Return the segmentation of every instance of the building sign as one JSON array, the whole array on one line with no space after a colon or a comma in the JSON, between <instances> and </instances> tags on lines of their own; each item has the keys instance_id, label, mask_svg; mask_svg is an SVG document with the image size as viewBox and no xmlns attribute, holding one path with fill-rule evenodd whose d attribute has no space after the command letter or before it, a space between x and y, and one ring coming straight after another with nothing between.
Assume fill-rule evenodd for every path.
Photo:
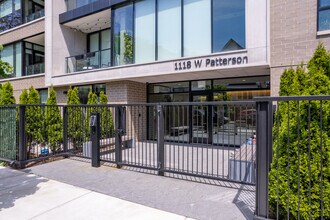
<instances>
[{"instance_id":1,"label":"building sign","mask_svg":"<svg viewBox=\"0 0 330 220\"><path fill-rule=\"evenodd\" d=\"M205 58L190 60L174 62L174 70L176 71L196 69L205 69L218 67L231 66L235 66L239 65L248 64L248 57L246 56L238 56L236 57L227 57L209 58Z\"/></svg>"}]
</instances>

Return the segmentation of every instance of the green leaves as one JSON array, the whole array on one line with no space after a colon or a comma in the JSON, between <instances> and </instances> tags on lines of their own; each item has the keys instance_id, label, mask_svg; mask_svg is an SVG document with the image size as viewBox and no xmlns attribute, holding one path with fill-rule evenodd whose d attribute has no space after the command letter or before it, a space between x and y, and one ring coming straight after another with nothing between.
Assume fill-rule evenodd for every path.
<instances>
[{"instance_id":1,"label":"green leaves","mask_svg":"<svg viewBox=\"0 0 330 220\"><path fill-rule=\"evenodd\" d=\"M0 57L0 77L5 78L7 78L7 74L11 73L13 71L13 67L7 62L2 61ZM1 44L0 47L0 53L3 49L3 47Z\"/></svg>"},{"instance_id":2,"label":"green leaves","mask_svg":"<svg viewBox=\"0 0 330 220\"><path fill-rule=\"evenodd\" d=\"M0 104L3 105L8 105L15 104L16 102L16 101L13 95L13 88L10 82L5 83L2 87L1 92L1 97Z\"/></svg>"},{"instance_id":3,"label":"green leaves","mask_svg":"<svg viewBox=\"0 0 330 220\"><path fill-rule=\"evenodd\" d=\"M318 219L321 217L321 199L323 202L323 211L324 219L330 218L330 209L325 207L330 207L330 171L328 167L330 163L330 101L323 101L321 106L320 101L290 101L288 102L280 102L275 117L273 151L273 157L269 179L269 200L271 209L275 214L278 210L280 219L286 219L289 211L290 219L298 219L298 209L300 212L300 219L306 219ZM280 90L280 96L323 95L330 95L330 53L325 50L321 43L317 48L306 69L301 65L296 69L286 69L281 77Z\"/></svg>"},{"instance_id":4,"label":"green leaves","mask_svg":"<svg viewBox=\"0 0 330 220\"><path fill-rule=\"evenodd\" d=\"M63 140L63 125L59 107L57 106L56 93L53 87L51 87L49 92L49 96L46 102L47 105L54 105L52 106L46 106L45 114L46 128L46 138L49 145L53 153L60 149L61 144Z\"/></svg>"},{"instance_id":5,"label":"green leaves","mask_svg":"<svg viewBox=\"0 0 330 220\"><path fill-rule=\"evenodd\" d=\"M41 104L40 103L40 99L39 94L37 90L36 91L32 85L29 89L27 104L34 105L34 106L27 106L26 109L26 131L29 137L30 143L31 144L33 143L31 142L40 143L44 142L44 137L42 133L43 127L43 117L42 113L41 108L40 106L35 106ZM21 95L23 100L25 95Z\"/></svg>"}]
</instances>

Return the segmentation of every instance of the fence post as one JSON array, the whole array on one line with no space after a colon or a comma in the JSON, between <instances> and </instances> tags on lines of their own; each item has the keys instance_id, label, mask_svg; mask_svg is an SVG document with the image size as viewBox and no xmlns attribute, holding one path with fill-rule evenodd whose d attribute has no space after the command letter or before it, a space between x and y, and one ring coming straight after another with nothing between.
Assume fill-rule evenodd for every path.
<instances>
[{"instance_id":1,"label":"fence post","mask_svg":"<svg viewBox=\"0 0 330 220\"><path fill-rule=\"evenodd\" d=\"M63 150L66 155L65 155L67 158L68 150L68 113L67 115L68 111L68 107L67 106L63 106Z\"/></svg>"},{"instance_id":2,"label":"fence post","mask_svg":"<svg viewBox=\"0 0 330 220\"><path fill-rule=\"evenodd\" d=\"M268 177L270 168L270 160L272 141L272 112L271 108L272 106L270 101L257 101L256 105L257 109L257 135L256 170L256 206L254 219L268 219L269 208L268 191L268 185L269 181Z\"/></svg>"},{"instance_id":3,"label":"fence post","mask_svg":"<svg viewBox=\"0 0 330 220\"><path fill-rule=\"evenodd\" d=\"M163 106L159 105L157 105L157 136L158 154L158 175L163 176L164 176L164 152L164 117Z\"/></svg>"},{"instance_id":4,"label":"fence post","mask_svg":"<svg viewBox=\"0 0 330 220\"><path fill-rule=\"evenodd\" d=\"M24 169L26 164L27 156L26 136L25 129L25 124L26 116L25 114L26 106L19 106L19 150L18 148L19 153L18 157L19 161L19 167L22 169Z\"/></svg>"},{"instance_id":5,"label":"fence post","mask_svg":"<svg viewBox=\"0 0 330 220\"><path fill-rule=\"evenodd\" d=\"M120 106L116 106L115 111L115 126L116 130L115 134L115 160L117 167L117 168L121 168L122 156L122 138L123 128L121 127L122 123L121 123L123 119L122 114L122 107Z\"/></svg>"},{"instance_id":6,"label":"fence post","mask_svg":"<svg viewBox=\"0 0 330 220\"><path fill-rule=\"evenodd\" d=\"M100 167L100 113L91 113L90 122L91 131L92 149L92 167Z\"/></svg>"}]
</instances>

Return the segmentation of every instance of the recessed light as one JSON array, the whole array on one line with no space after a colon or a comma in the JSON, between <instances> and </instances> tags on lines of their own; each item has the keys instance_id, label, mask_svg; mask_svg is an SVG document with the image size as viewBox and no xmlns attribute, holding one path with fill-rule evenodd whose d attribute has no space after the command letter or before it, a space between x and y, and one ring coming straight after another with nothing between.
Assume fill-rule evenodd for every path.
<instances>
[{"instance_id":1,"label":"recessed light","mask_svg":"<svg viewBox=\"0 0 330 220\"><path fill-rule=\"evenodd\" d=\"M244 79L241 81L245 82L247 80Z\"/></svg>"}]
</instances>

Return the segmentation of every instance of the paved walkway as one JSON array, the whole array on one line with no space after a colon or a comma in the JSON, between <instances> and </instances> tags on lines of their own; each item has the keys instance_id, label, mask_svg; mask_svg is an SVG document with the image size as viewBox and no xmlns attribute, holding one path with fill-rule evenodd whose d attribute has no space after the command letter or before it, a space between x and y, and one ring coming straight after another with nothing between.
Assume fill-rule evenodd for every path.
<instances>
[{"instance_id":1,"label":"paved walkway","mask_svg":"<svg viewBox=\"0 0 330 220\"><path fill-rule=\"evenodd\" d=\"M210 181L206 184L190 181L184 181L179 179L164 177L105 166L98 168L92 168L89 163L70 159L67 159L32 167L21 172L4 168L0 169L0 219L45 219L150 219L184 219L188 218L201 219L252 219L252 214L254 193L251 187L243 187L233 184ZM224 183L227 187L217 186ZM196 181L201 179L192 179Z\"/></svg>"}]
</instances>

